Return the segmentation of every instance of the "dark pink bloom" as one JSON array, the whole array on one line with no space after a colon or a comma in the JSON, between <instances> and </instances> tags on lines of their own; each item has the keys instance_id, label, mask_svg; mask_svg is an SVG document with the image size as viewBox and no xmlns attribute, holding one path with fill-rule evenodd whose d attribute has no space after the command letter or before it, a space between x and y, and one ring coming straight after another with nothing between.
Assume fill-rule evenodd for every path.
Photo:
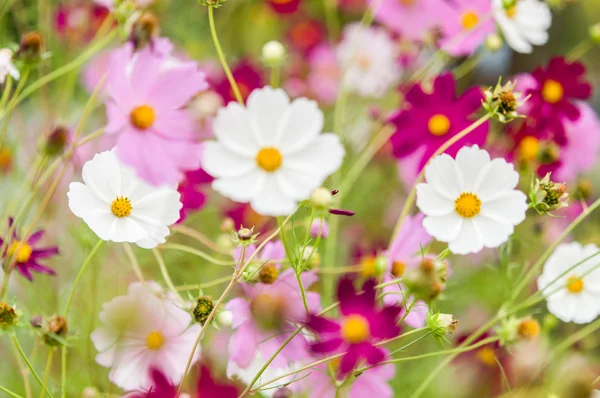
<instances>
[{"instance_id":1,"label":"dark pink bloom","mask_svg":"<svg viewBox=\"0 0 600 398\"><path fill-rule=\"evenodd\" d=\"M552 59L546 68L539 67L531 74L536 83L523 94L531 96L527 103L529 118L533 119L534 124L533 128L540 133L544 132L553 136L553 138L559 145L563 145L567 140L565 132L564 120L576 121L580 115L580 111L577 106L576 100L585 100L591 97L591 85L586 79L584 66L578 62L571 63L561 56Z\"/></svg>"},{"instance_id":2,"label":"dark pink bloom","mask_svg":"<svg viewBox=\"0 0 600 398\"><path fill-rule=\"evenodd\" d=\"M147 391L134 392L129 394L124 397L126 398L177 398L177 387L171 384L171 382L160 370L156 368L152 368L150 371L150 376L152 380L152 387Z\"/></svg>"},{"instance_id":3,"label":"dark pink bloom","mask_svg":"<svg viewBox=\"0 0 600 398\"><path fill-rule=\"evenodd\" d=\"M72 4L60 4L57 8L55 14L55 27L60 37L70 42L76 43L91 40L104 21L109 13L109 9L97 4L87 4L83 1Z\"/></svg>"},{"instance_id":4,"label":"dark pink bloom","mask_svg":"<svg viewBox=\"0 0 600 398\"><path fill-rule=\"evenodd\" d=\"M337 297L340 302L341 319L338 321L315 315L310 316L307 326L319 335L319 341L311 344L311 351L316 354L325 354L339 352L345 352L340 362L340 374L345 375L355 368L363 359L370 365L375 365L383 361L386 353L383 349L374 345L378 342L395 337L400 333L400 327L397 323L402 308L398 306L385 306L378 308L376 304L376 279L369 279L364 283L362 292L357 292L352 279L346 277L341 279L338 285Z\"/></svg>"},{"instance_id":5,"label":"dark pink bloom","mask_svg":"<svg viewBox=\"0 0 600 398\"><path fill-rule=\"evenodd\" d=\"M291 14L297 11L302 0L267 0L267 2L271 7L275 11L280 14Z\"/></svg>"},{"instance_id":6,"label":"dark pink bloom","mask_svg":"<svg viewBox=\"0 0 600 398\"><path fill-rule=\"evenodd\" d=\"M238 386L227 380L222 380L214 378L209 367L203 364L200 368L200 373L197 386L197 398L209 397L228 398L237 398L241 392Z\"/></svg>"},{"instance_id":7,"label":"dark pink bloom","mask_svg":"<svg viewBox=\"0 0 600 398\"><path fill-rule=\"evenodd\" d=\"M247 60L241 60L232 70L232 74L237 84L244 102L253 90L262 87L263 83L263 80L259 71ZM225 104L236 100L233 90L226 76L222 76L221 81L215 82L214 86L217 93L221 95Z\"/></svg>"},{"instance_id":8,"label":"dark pink bloom","mask_svg":"<svg viewBox=\"0 0 600 398\"><path fill-rule=\"evenodd\" d=\"M287 35L289 41L292 47L304 54L307 54L323 41L325 35L325 31L320 21L303 19L293 24L290 28Z\"/></svg>"},{"instance_id":9,"label":"dark pink bloom","mask_svg":"<svg viewBox=\"0 0 600 398\"><path fill-rule=\"evenodd\" d=\"M406 101L409 107L392 115L389 121L395 125L397 130L391 138L394 155L398 158L406 157L423 147L424 151L419 164L419 170L423 167L439 147L473 123L473 114L481 108L482 92L479 87L472 87L457 97L454 78L451 74L447 73L439 76L435 79L432 92L427 94L419 83L413 86L406 95ZM485 143L489 129L489 123L486 122L449 148L446 153L453 157L462 146L476 144L481 146Z\"/></svg>"},{"instance_id":10,"label":"dark pink bloom","mask_svg":"<svg viewBox=\"0 0 600 398\"><path fill-rule=\"evenodd\" d=\"M3 254L3 258L9 258L14 256L15 260L14 264L18 272L27 279L33 281L32 271L38 273L52 275L56 274L54 270L44 265L40 264L39 260L54 256L58 254L59 250L57 246L38 248L35 247L42 238L45 232L43 229L35 232L29 237L27 241L21 241L18 236L16 228L15 227L12 237L12 241L7 244L7 248ZM9 229L13 223L13 219L9 217ZM0 237L0 246L5 242Z\"/></svg>"},{"instance_id":11,"label":"dark pink bloom","mask_svg":"<svg viewBox=\"0 0 600 398\"><path fill-rule=\"evenodd\" d=\"M182 222L192 212L197 211L203 208L206 200L206 195L202 189L205 186L210 184L214 179L201 168L194 171L186 172L184 179L179 185L178 190L181 195L181 201L183 205L182 209L180 211L180 218L178 222Z\"/></svg>"}]
</instances>

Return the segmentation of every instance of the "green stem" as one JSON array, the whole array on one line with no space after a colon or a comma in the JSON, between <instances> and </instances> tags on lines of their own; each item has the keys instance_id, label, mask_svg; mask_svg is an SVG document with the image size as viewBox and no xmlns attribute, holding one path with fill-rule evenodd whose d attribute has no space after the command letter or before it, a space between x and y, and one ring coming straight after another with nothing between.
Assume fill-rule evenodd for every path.
<instances>
[{"instance_id":1,"label":"green stem","mask_svg":"<svg viewBox=\"0 0 600 398\"><path fill-rule=\"evenodd\" d=\"M66 398L67 378L67 348L68 347L64 346L61 349L61 398Z\"/></svg>"},{"instance_id":2,"label":"green stem","mask_svg":"<svg viewBox=\"0 0 600 398\"><path fill-rule=\"evenodd\" d=\"M202 284L199 284L183 286L175 287L179 291L187 291L191 290L200 289L200 290L220 285L229 282L231 278L230 276L226 276L226 277L221 278L213 280L213 281Z\"/></svg>"},{"instance_id":3,"label":"green stem","mask_svg":"<svg viewBox=\"0 0 600 398\"><path fill-rule=\"evenodd\" d=\"M92 259L104 242L101 238L94 247L84 262L80 269L72 286L66 305L65 306L64 315L68 320L68 316L77 287L86 269L91 262Z\"/></svg>"},{"instance_id":4,"label":"green stem","mask_svg":"<svg viewBox=\"0 0 600 398\"><path fill-rule=\"evenodd\" d=\"M36 380L39 384L46 392L50 398L53 398L53 395L48 390L37 373L29 360L23 351L15 335L11 335L11 339L14 345L30 371Z\"/></svg>"},{"instance_id":5,"label":"green stem","mask_svg":"<svg viewBox=\"0 0 600 398\"><path fill-rule=\"evenodd\" d=\"M270 83L270 85L274 88L275 88L279 87L280 83L280 75L281 73L280 66L276 66L271 68Z\"/></svg>"},{"instance_id":6,"label":"green stem","mask_svg":"<svg viewBox=\"0 0 600 398\"><path fill-rule=\"evenodd\" d=\"M17 102L18 96L23 89L28 79L29 74L30 70L28 66L26 66L24 72L21 77L12 98L7 107L6 113L6 117L3 123L1 132L0 133L0 149L3 149L4 142L7 132L10 119L10 115L15 106Z\"/></svg>"},{"instance_id":7,"label":"green stem","mask_svg":"<svg viewBox=\"0 0 600 398\"><path fill-rule=\"evenodd\" d=\"M566 58L571 61L575 61L584 56L587 52L593 48L594 44L589 37L585 39L573 48L567 53Z\"/></svg>"},{"instance_id":8,"label":"green stem","mask_svg":"<svg viewBox=\"0 0 600 398\"><path fill-rule=\"evenodd\" d=\"M40 398L44 398L48 379L51 369L53 355L54 349L50 348L48 352L46 367L44 373L43 386Z\"/></svg>"},{"instance_id":9,"label":"green stem","mask_svg":"<svg viewBox=\"0 0 600 398\"><path fill-rule=\"evenodd\" d=\"M170 250L168 249L183 251L195 255L208 261L213 264L221 266L231 266L235 265L235 262L229 261L225 261L219 260L199 250L185 245L169 243L159 246L159 249L164 250Z\"/></svg>"},{"instance_id":10,"label":"green stem","mask_svg":"<svg viewBox=\"0 0 600 398\"><path fill-rule=\"evenodd\" d=\"M160 270L165 282L171 291L178 297L181 302L184 302L175 286L172 281L169 274L165 262L157 248L153 248L152 252L159 265Z\"/></svg>"},{"instance_id":11,"label":"green stem","mask_svg":"<svg viewBox=\"0 0 600 398\"><path fill-rule=\"evenodd\" d=\"M4 387L0 386L0 391L2 391L11 396L17 398L23 398L23 397Z\"/></svg>"},{"instance_id":12,"label":"green stem","mask_svg":"<svg viewBox=\"0 0 600 398\"><path fill-rule=\"evenodd\" d=\"M214 7L209 5L208 10L209 22L212 39L220 61L226 75L228 79L237 101L243 106L244 104L244 100L241 94L238 86L235 80L227 62L224 55L219 42L215 26L214 19Z\"/></svg>"}]
</instances>

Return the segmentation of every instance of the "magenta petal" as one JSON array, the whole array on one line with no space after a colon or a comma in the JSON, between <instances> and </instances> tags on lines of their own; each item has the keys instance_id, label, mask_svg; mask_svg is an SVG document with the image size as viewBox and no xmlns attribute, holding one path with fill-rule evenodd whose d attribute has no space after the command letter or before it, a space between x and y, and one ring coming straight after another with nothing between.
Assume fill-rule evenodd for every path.
<instances>
[{"instance_id":1,"label":"magenta petal","mask_svg":"<svg viewBox=\"0 0 600 398\"><path fill-rule=\"evenodd\" d=\"M33 277L26 264L17 264L17 271L23 276L30 281L33 281Z\"/></svg>"},{"instance_id":2,"label":"magenta petal","mask_svg":"<svg viewBox=\"0 0 600 398\"><path fill-rule=\"evenodd\" d=\"M311 351L316 354L323 354L333 352L337 350L343 342L343 341L340 337L332 339L321 342L312 343L310 346Z\"/></svg>"},{"instance_id":3,"label":"magenta petal","mask_svg":"<svg viewBox=\"0 0 600 398\"><path fill-rule=\"evenodd\" d=\"M35 245L43 236L45 232L44 230L39 230L34 233L29 237L28 242L31 245Z\"/></svg>"},{"instance_id":4,"label":"magenta petal","mask_svg":"<svg viewBox=\"0 0 600 398\"><path fill-rule=\"evenodd\" d=\"M306 324L307 327L320 334L323 333L336 333L340 331L340 325L336 322L332 321L324 317L318 316L311 314L307 323Z\"/></svg>"},{"instance_id":5,"label":"magenta petal","mask_svg":"<svg viewBox=\"0 0 600 398\"><path fill-rule=\"evenodd\" d=\"M342 358L340 365L340 373L342 376L347 374L354 369L360 358L361 354L361 350L360 345L349 345L347 352Z\"/></svg>"},{"instance_id":6,"label":"magenta petal","mask_svg":"<svg viewBox=\"0 0 600 398\"><path fill-rule=\"evenodd\" d=\"M437 77L434 82L434 92L435 96L443 100L444 102L449 103L453 102L456 94L456 90L454 76L450 73L444 73Z\"/></svg>"},{"instance_id":7,"label":"magenta petal","mask_svg":"<svg viewBox=\"0 0 600 398\"><path fill-rule=\"evenodd\" d=\"M38 249L32 251L32 257L35 258L45 258L53 256L59 254L59 250L58 247L52 247L48 248Z\"/></svg>"},{"instance_id":8,"label":"magenta petal","mask_svg":"<svg viewBox=\"0 0 600 398\"><path fill-rule=\"evenodd\" d=\"M38 273L49 275L56 275L56 271L51 268L48 267L35 262L30 261L27 265L28 268L32 271L34 271Z\"/></svg>"},{"instance_id":9,"label":"magenta petal","mask_svg":"<svg viewBox=\"0 0 600 398\"><path fill-rule=\"evenodd\" d=\"M383 361L385 357L385 351L382 349L366 343L363 343L361 350L361 354L366 358L369 365L375 365Z\"/></svg>"}]
</instances>

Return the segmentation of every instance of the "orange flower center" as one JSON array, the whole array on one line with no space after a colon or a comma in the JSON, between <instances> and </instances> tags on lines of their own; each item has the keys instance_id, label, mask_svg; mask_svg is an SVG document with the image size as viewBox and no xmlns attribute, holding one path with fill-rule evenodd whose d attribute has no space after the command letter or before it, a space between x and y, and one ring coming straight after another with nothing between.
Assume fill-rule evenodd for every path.
<instances>
[{"instance_id":1,"label":"orange flower center","mask_svg":"<svg viewBox=\"0 0 600 398\"><path fill-rule=\"evenodd\" d=\"M464 29L469 30L478 25L479 19L478 15L474 12L470 11L471 12L466 12L462 17L462 25Z\"/></svg>"},{"instance_id":2,"label":"orange flower center","mask_svg":"<svg viewBox=\"0 0 600 398\"><path fill-rule=\"evenodd\" d=\"M578 294L579 293L583 290L584 286L582 279L576 276L569 276L567 280L567 287L568 291L574 294Z\"/></svg>"},{"instance_id":3,"label":"orange flower center","mask_svg":"<svg viewBox=\"0 0 600 398\"><path fill-rule=\"evenodd\" d=\"M365 341L369 338L370 334L370 327L368 321L363 317L359 315L350 315L344 319L341 330L341 334L343 339L348 343L353 344L357 344Z\"/></svg>"},{"instance_id":4,"label":"orange flower center","mask_svg":"<svg viewBox=\"0 0 600 398\"><path fill-rule=\"evenodd\" d=\"M26 263L30 258L33 250L31 246L27 242L19 241L14 241L8 249L8 256L15 256L16 263Z\"/></svg>"},{"instance_id":5,"label":"orange flower center","mask_svg":"<svg viewBox=\"0 0 600 398\"><path fill-rule=\"evenodd\" d=\"M258 153L256 157L256 161L259 167L268 172L273 172L279 169L282 163L283 158L279 150L273 147L266 147L261 149Z\"/></svg>"},{"instance_id":6,"label":"orange flower center","mask_svg":"<svg viewBox=\"0 0 600 398\"><path fill-rule=\"evenodd\" d=\"M130 119L132 124L139 129L144 130L152 126L155 120L155 113L152 107L145 105L136 107L130 114Z\"/></svg>"},{"instance_id":7,"label":"orange flower center","mask_svg":"<svg viewBox=\"0 0 600 398\"><path fill-rule=\"evenodd\" d=\"M513 5L505 10L505 12L508 18L513 20L516 15L517 9L516 5Z\"/></svg>"},{"instance_id":8,"label":"orange flower center","mask_svg":"<svg viewBox=\"0 0 600 398\"><path fill-rule=\"evenodd\" d=\"M431 134L438 136L442 136L448 133L451 125L450 120L444 115L440 114L436 114L429 119L428 124L428 128Z\"/></svg>"},{"instance_id":9,"label":"orange flower center","mask_svg":"<svg viewBox=\"0 0 600 398\"><path fill-rule=\"evenodd\" d=\"M520 159L526 161L531 162L535 161L538 157L540 150L540 144L539 140L535 137L531 136L527 136L520 142L519 147L519 155Z\"/></svg>"},{"instance_id":10,"label":"orange flower center","mask_svg":"<svg viewBox=\"0 0 600 398\"><path fill-rule=\"evenodd\" d=\"M131 202L128 198L124 197L118 197L111 203L111 211L115 216L120 218L127 217L130 215L132 208Z\"/></svg>"},{"instance_id":11,"label":"orange flower center","mask_svg":"<svg viewBox=\"0 0 600 398\"><path fill-rule=\"evenodd\" d=\"M544 83L542 90L542 96L545 101L552 104L558 103L563 98L564 94L564 89L562 85L558 82L554 80L550 79Z\"/></svg>"},{"instance_id":12,"label":"orange flower center","mask_svg":"<svg viewBox=\"0 0 600 398\"><path fill-rule=\"evenodd\" d=\"M164 337L162 333L157 331L158 332L153 332L148 335L146 339L146 345L148 349L153 350L158 350L163 346L164 342Z\"/></svg>"},{"instance_id":13,"label":"orange flower center","mask_svg":"<svg viewBox=\"0 0 600 398\"><path fill-rule=\"evenodd\" d=\"M462 193L459 197L455 202L455 210L461 217L466 218L472 218L476 216L480 212L481 208L481 202L479 198L475 194L471 193Z\"/></svg>"}]
</instances>

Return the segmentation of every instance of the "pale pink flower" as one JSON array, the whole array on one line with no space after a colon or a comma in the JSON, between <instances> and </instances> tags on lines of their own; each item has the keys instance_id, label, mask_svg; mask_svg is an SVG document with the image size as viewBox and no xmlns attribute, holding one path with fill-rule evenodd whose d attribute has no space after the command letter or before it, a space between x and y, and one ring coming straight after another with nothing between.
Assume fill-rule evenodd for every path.
<instances>
[{"instance_id":1,"label":"pale pink flower","mask_svg":"<svg viewBox=\"0 0 600 398\"><path fill-rule=\"evenodd\" d=\"M320 44L310 53L308 60L310 71L307 80L309 90L318 101L324 104L330 104L334 103L337 97L341 78L341 71L338 65L335 51L331 45L327 44Z\"/></svg>"},{"instance_id":2,"label":"pale pink flower","mask_svg":"<svg viewBox=\"0 0 600 398\"><path fill-rule=\"evenodd\" d=\"M174 62L162 52L155 51L154 46L149 46L133 54L131 46L124 46L113 55L109 69L106 90L109 98L106 102L108 123L105 129L106 133L118 135L117 146L117 153L123 162L133 167L140 177L153 184L176 183L181 180L185 171L199 169L202 146L197 140L197 134L194 123L185 107L195 94L207 88L205 76L194 62Z\"/></svg>"},{"instance_id":3,"label":"pale pink flower","mask_svg":"<svg viewBox=\"0 0 600 398\"><path fill-rule=\"evenodd\" d=\"M396 33L409 40L418 40L422 39L435 27L441 24L440 17L444 18L452 12L449 4L444 0L371 0L371 7L375 13L377 21L385 25Z\"/></svg>"},{"instance_id":4,"label":"pale pink flower","mask_svg":"<svg viewBox=\"0 0 600 398\"><path fill-rule=\"evenodd\" d=\"M491 14L492 9L490 0L463 0L453 3L449 10L444 7L436 8L436 12L437 18L440 22L444 38L441 43L441 47L451 55L456 56L470 55L474 53L477 48L484 43L488 35L495 32L495 24Z\"/></svg>"}]
</instances>

